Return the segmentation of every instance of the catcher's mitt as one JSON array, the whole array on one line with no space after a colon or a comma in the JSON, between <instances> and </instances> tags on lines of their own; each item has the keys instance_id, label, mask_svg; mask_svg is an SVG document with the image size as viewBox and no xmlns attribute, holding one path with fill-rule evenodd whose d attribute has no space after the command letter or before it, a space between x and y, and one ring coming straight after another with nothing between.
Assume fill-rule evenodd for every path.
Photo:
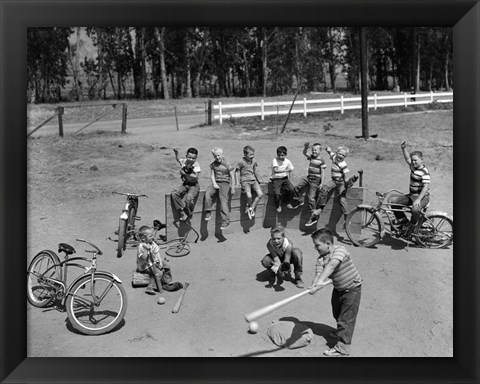
<instances>
[{"instance_id":1,"label":"catcher's mitt","mask_svg":"<svg viewBox=\"0 0 480 384\"><path fill-rule=\"evenodd\" d=\"M183 167L183 171L187 174L192 174L194 169L194 168L193 164L187 164Z\"/></svg>"},{"instance_id":2,"label":"catcher's mitt","mask_svg":"<svg viewBox=\"0 0 480 384\"><path fill-rule=\"evenodd\" d=\"M283 262L280 267L280 271L283 272L290 272L290 263L286 262Z\"/></svg>"}]
</instances>

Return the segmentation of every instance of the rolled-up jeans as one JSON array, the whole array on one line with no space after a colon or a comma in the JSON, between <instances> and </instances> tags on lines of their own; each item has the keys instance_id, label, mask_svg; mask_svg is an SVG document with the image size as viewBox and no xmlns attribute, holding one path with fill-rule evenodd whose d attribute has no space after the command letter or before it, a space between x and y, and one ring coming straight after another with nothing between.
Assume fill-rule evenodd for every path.
<instances>
[{"instance_id":1,"label":"rolled-up jeans","mask_svg":"<svg viewBox=\"0 0 480 384\"><path fill-rule=\"evenodd\" d=\"M344 354L350 354L350 350L355 326L361 298L361 284L359 286L342 291L339 291L333 288L331 302L333 315L337 323L337 343L334 348Z\"/></svg>"},{"instance_id":2,"label":"rolled-up jeans","mask_svg":"<svg viewBox=\"0 0 480 384\"><path fill-rule=\"evenodd\" d=\"M345 216L348 212L345 183L343 179L337 180L332 179L322 186L319 192L317 201L316 206L323 209L333 193L334 191L336 197L338 197L342 212Z\"/></svg>"},{"instance_id":3,"label":"rolled-up jeans","mask_svg":"<svg viewBox=\"0 0 480 384\"><path fill-rule=\"evenodd\" d=\"M218 190L213 187L213 184L209 185L205 193L205 207L204 209L207 213L212 211L214 197L218 194L218 198L220 201L221 208L220 213L221 213L221 217L224 222L229 221L229 195L231 187L230 182L217 182L219 188Z\"/></svg>"},{"instance_id":4,"label":"rolled-up jeans","mask_svg":"<svg viewBox=\"0 0 480 384\"><path fill-rule=\"evenodd\" d=\"M172 191L171 196L173 206L175 210L180 211L184 211L189 217L193 213L194 203L195 198L199 193L200 189L199 182L194 185L187 185L183 184Z\"/></svg>"},{"instance_id":5,"label":"rolled-up jeans","mask_svg":"<svg viewBox=\"0 0 480 384\"><path fill-rule=\"evenodd\" d=\"M303 271L303 256L302 252L299 248L293 247L291 254L290 264L293 264L294 268L294 272L296 276L302 275ZM273 257L269 254L268 254L262 258L261 263L266 269L270 269L274 265L274 261ZM283 262L284 260L284 255L282 256L279 255L280 261Z\"/></svg>"}]
</instances>

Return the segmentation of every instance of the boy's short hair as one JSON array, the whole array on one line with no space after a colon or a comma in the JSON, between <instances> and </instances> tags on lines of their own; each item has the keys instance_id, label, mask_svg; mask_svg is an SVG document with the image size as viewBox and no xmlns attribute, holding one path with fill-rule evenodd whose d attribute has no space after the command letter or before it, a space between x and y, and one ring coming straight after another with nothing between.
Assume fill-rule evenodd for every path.
<instances>
[{"instance_id":1,"label":"boy's short hair","mask_svg":"<svg viewBox=\"0 0 480 384\"><path fill-rule=\"evenodd\" d=\"M322 146L320 143L317 142L313 144L312 147L315 146L323 147Z\"/></svg>"},{"instance_id":2,"label":"boy's short hair","mask_svg":"<svg viewBox=\"0 0 480 384\"><path fill-rule=\"evenodd\" d=\"M334 239L332 231L328 228L324 227L326 228L320 228L313 232L311 236L313 240L318 240L322 242L323 243L327 243L327 241L333 244L334 243Z\"/></svg>"},{"instance_id":3,"label":"boy's short hair","mask_svg":"<svg viewBox=\"0 0 480 384\"><path fill-rule=\"evenodd\" d=\"M212 154L213 154L217 152L219 152L223 154L223 149L219 147L215 147L211 149Z\"/></svg>"},{"instance_id":4,"label":"boy's short hair","mask_svg":"<svg viewBox=\"0 0 480 384\"><path fill-rule=\"evenodd\" d=\"M283 236L285 236L285 229L282 225L278 224L271 228L270 233L272 236L275 233L279 233Z\"/></svg>"},{"instance_id":5,"label":"boy's short hair","mask_svg":"<svg viewBox=\"0 0 480 384\"><path fill-rule=\"evenodd\" d=\"M277 153L277 155L282 154L283 154L287 155L287 148L284 146L279 146L276 151Z\"/></svg>"},{"instance_id":6,"label":"boy's short hair","mask_svg":"<svg viewBox=\"0 0 480 384\"><path fill-rule=\"evenodd\" d=\"M423 159L423 153L420 151L414 151L410 153L410 158L416 155L417 156L421 159Z\"/></svg>"},{"instance_id":7,"label":"boy's short hair","mask_svg":"<svg viewBox=\"0 0 480 384\"><path fill-rule=\"evenodd\" d=\"M139 228L138 233L140 237L144 237L147 231L152 231L152 229L151 227L147 225L144 225Z\"/></svg>"},{"instance_id":8,"label":"boy's short hair","mask_svg":"<svg viewBox=\"0 0 480 384\"><path fill-rule=\"evenodd\" d=\"M338 147L336 152L338 153L340 151L344 151L348 156L349 150L348 148L343 146L340 146Z\"/></svg>"},{"instance_id":9,"label":"boy's short hair","mask_svg":"<svg viewBox=\"0 0 480 384\"><path fill-rule=\"evenodd\" d=\"M187 149L187 154L190 153L196 155L198 155L198 150L196 148L192 147L191 147Z\"/></svg>"},{"instance_id":10,"label":"boy's short hair","mask_svg":"<svg viewBox=\"0 0 480 384\"><path fill-rule=\"evenodd\" d=\"M255 152L254 148L249 145L247 145L243 148L243 152L245 155L249 153L249 152L253 152L253 153Z\"/></svg>"}]
</instances>

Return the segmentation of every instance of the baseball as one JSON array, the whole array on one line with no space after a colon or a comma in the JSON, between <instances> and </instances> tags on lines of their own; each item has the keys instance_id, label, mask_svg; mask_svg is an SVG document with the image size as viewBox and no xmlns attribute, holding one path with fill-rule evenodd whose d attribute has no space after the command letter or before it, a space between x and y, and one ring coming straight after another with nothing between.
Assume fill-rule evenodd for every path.
<instances>
[{"instance_id":1,"label":"baseball","mask_svg":"<svg viewBox=\"0 0 480 384\"><path fill-rule=\"evenodd\" d=\"M253 321L249 323L249 330L250 332L255 334L256 333L257 333L259 327L257 322Z\"/></svg>"},{"instance_id":2,"label":"baseball","mask_svg":"<svg viewBox=\"0 0 480 384\"><path fill-rule=\"evenodd\" d=\"M166 300L165 298L160 296L157 301L157 303L161 305L165 304Z\"/></svg>"}]
</instances>

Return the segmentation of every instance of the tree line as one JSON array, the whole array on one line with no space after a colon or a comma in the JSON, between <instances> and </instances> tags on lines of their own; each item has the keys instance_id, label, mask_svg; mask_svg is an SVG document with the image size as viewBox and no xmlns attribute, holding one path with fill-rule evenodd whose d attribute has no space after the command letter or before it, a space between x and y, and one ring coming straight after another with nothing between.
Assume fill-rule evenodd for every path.
<instances>
[{"instance_id":1,"label":"tree line","mask_svg":"<svg viewBox=\"0 0 480 384\"><path fill-rule=\"evenodd\" d=\"M336 91L337 76L344 76L346 91L356 93L360 91L360 28L356 27L91 27L45 27L27 29L27 58L28 100L35 103L56 102L68 100L126 99L165 99L190 97L271 96L293 92ZM396 89L421 91L453 88L453 29L436 27L367 27L368 89L381 91ZM92 43L92 52L87 56L81 48L87 37Z\"/></svg>"}]
</instances>

